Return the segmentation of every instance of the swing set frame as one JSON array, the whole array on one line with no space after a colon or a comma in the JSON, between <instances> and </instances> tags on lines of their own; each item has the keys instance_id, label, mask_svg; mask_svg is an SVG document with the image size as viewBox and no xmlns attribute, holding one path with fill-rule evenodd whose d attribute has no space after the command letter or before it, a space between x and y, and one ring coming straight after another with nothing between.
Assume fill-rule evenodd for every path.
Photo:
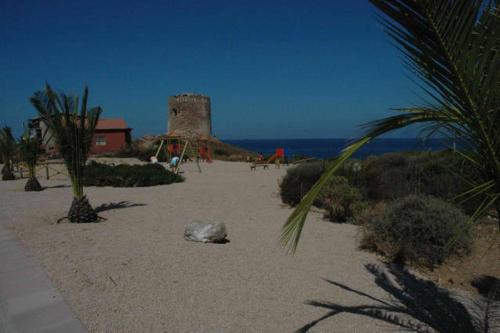
<instances>
[{"instance_id":1,"label":"swing set frame","mask_svg":"<svg viewBox=\"0 0 500 333\"><path fill-rule=\"evenodd\" d=\"M169 134L159 138L160 144L154 156L157 159L164 145L166 148L168 161L170 161L175 154L181 151L178 162L174 168L173 172L177 174L187 152L190 157L194 158L199 172L201 173L202 171L199 161L200 157L200 148L204 146L206 156L204 156L207 161L211 163L211 157L209 144L210 140L208 139L191 137L173 134ZM173 145L179 145L175 152L168 147L176 147Z\"/></svg>"}]
</instances>

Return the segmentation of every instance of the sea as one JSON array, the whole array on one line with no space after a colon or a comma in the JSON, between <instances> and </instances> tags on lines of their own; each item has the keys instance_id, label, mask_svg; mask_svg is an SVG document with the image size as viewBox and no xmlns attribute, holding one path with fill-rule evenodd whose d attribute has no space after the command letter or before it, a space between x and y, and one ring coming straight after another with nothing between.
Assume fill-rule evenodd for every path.
<instances>
[{"instance_id":1,"label":"sea","mask_svg":"<svg viewBox=\"0 0 500 333\"><path fill-rule=\"evenodd\" d=\"M296 157L313 157L319 159L327 159L338 155L348 144L353 142L353 139L343 138L332 138L330 139L259 139L237 140L222 140L226 143L259 153L265 156L274 154L277 148L284 148L286 156L291 158ZM424 140L417 138L381 138L373 140L358 151L353 157L363 159L371 155L379 155L391 152L439 151L453 148L453 143L446 139L433 138Z\"/></svg>"}]
</instances>

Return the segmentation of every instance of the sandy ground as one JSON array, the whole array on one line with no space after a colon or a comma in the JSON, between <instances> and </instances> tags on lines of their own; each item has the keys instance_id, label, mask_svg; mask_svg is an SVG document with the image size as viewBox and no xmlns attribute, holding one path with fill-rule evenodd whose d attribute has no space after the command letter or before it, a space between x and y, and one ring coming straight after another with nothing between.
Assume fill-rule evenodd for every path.
<instances>
[{"instance_id":1,"label":"sandy ground","mask_svg":"<svg viewBox=\"0 0 500 333\"><path fill-rule=\"evenodd\" d=\"M327 310L305 305L306 300L321 300L348 305L367 304L367 299L329 284L324 279L336 281L376 297L387 298L363 266L368 263L377 263L375 256L358 250L356 245L357 227L350 225L333 224L322 220L318 213L311 214L298 252L295 256L287 255L278 242L281 227L292 210L282 205L278 193L278 182L285 172L284 168L251 172L248 164L218 161L212 164L202 164L203 172L198 174L193 164L184 169L185 183L145 188L85 188L92 206L109 205L99 213L108 220L94 224L55 223L69 208L72 196L68 183L60 177L46 181L41 174L40 181L46 189L39 193L23 192L25 180L0 182L0 221L15 233L27 250L42 263L53 282L88 329L95 332L291 332L326 314ZM378 332L395 331L397 327L354 314L342 314L317 323L312 332ZM226 244L204 244L185 241L183 235L185 225L194 220L225 222L228 230L230 242Z\"/></svg>"}]
</instances>

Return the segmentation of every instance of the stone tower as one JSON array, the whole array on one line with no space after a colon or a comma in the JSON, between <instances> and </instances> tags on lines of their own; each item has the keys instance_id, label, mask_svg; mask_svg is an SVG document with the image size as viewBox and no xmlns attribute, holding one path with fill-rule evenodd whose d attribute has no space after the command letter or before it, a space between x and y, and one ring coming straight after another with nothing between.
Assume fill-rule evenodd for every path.
<instances>
[{"instance_id":1,"label":"stone tower","mask_svg":"<svg viewBox=\"0 0 500 333\"><path fill-rule=\"evenodd\" d=\"M211 136L212 125L211 124L211 111L210 98L211 97L188 93L169 97L168 104L168 133L177 132L175 133L203 136Z\"/></svg>"}]
</instances>

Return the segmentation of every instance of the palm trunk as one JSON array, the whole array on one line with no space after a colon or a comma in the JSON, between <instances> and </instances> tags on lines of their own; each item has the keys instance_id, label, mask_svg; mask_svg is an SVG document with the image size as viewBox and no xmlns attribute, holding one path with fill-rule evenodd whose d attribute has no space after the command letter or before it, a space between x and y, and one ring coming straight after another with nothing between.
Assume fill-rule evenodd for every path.
<instances>
[{"instance_id":1,"label":"palm trunk","mask_svg":"<svg viewBox=\"0 0 500 333\"><path fill-rule=\"evenodd\" d=\"M2 180L15 180L15 175L12 173L10 161L8 159L4 158L4 165L1 172L2 174Z\"/></svg>"},{"instance_id":2,"label":"palm trunk","mask_svg":"<svg viewBox=\"0 0 500 333\"><path fill-rule=\"evenodd\" d=\"M495 201L496 215L497 221L499 232L500 230L500 198L497 198L496 203ZM496 193L500 193L500 174L497 174L496 181L496 185L495 190L496 188Z\"/></svg>"},{"instance_id":3,"label":"palm trunk","mask_svg":"<svg viewBox=\"0 0 500 333\"><path fill-rule=\"evenodd\" d=\"M499 231L500 231L500 202L497 202L496 207L497 222Z\"/></svg>"},{"instance_id":4,"label":"palm trunk","mask_svg":"<svg viewBox=\"0 0 500 333\"><path fill-rule=\"evenodd\" d=\"M34 165L28 165L29 175L30 180L32 178L36 178L35 167Z\"/></svg>"},{"instance_id":5,"label":"palm trunk","mask_svg":"<svg viewBox=\"0 0 500 333\"><path fill-rule=\"evenodd\" d=\"M32 177L30 177L25 185L25 191L29 192L30 191L42 191L42 189L43 189L38 180L36 177L30 178Z\"/></svg>"},{"instance_id":6,"label":"palm trunk","mask_svg":"<svg viewBox=\"0 0 500 333\"><path fill-rule=\"evenodd\" d=\"M28 165L29 173L29 177L24 189L29 192L30 191L42 191L42 187L36 177L36 172L35 165Z\"/></svg>"},{"instance_id":7,"label":"palm trunk","mask_svg":"<svg viewBox=\"0 0 500 333\"><path fill-rule=\"evenodd\" d=\"M75 223L89 223L98 221L98 216L97 214L90 204L87 198L84 196L80 198L74 197L68 214L68 218L70 222Z\"/></svg>"},{"instance_id":8,"label":"palm trunk","mask_svg":"<svg viewBox=\"0 0 500 333\"><path fill-rule=\"evenodd\" d=\"M70 209L68 213L68 218L70 222L75 223L89 223L98 221L98 216L94 209L93 209L85 195L83 193L83 186L81 177L70 175L74 197Z\"/></svg>"}]
</instances>

